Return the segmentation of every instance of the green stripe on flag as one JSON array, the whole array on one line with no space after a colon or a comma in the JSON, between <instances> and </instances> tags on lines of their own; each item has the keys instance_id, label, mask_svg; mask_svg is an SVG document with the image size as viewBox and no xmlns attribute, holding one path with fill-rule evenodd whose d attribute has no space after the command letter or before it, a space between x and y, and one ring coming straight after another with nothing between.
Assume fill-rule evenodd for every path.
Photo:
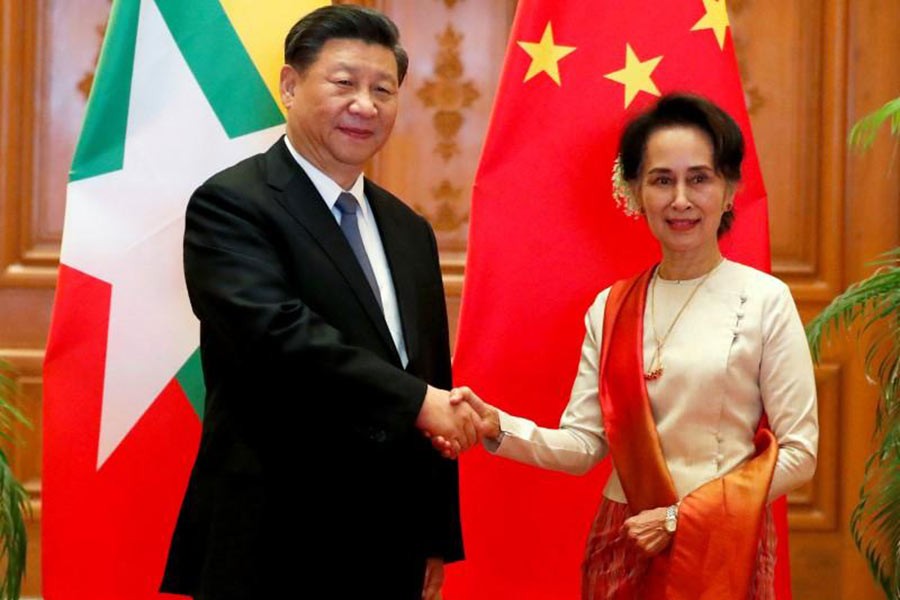
<instances>
[{"instance_id":1,"label":"green stripe on flag","mask_svg":"<svg viewBox=\"0 0 900 600\"><path fill-rule=\"evenodd\" d=\"M176 42L205 95L228 135L232 138L284 123L282 114L218 0L155 0Z\"/></svg>"},{"instance_id":2,"label":"green stripe on flag","mask_svg":"<svg viewBox=\"0 0 900 600\"><path fill-rule=\"evenodd\" d=\"M86 116L73 159L69 180L74 181L122 169L130 97L140 0L116 0L111 9L107 29L86 110Z\"/></svg>"},{"instance_id":3,"label":"green stripe on flag","mask_svg":"<svg viewBox=\"0 0 900 600\"><path fill-rule=\"evenodd\" d=\"M199 347L192 354L180 369L176 375L176 379L182 388L188 400L201 420L202 420L205 409L205 398L206 390L202 372Z\"/></svg>"}]
</instances>

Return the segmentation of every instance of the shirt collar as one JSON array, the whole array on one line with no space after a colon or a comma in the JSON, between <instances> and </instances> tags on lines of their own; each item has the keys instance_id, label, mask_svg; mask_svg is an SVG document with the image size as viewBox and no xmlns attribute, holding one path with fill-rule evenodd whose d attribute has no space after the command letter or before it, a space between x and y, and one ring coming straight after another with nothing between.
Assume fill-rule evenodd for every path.
<instances>
[{"instance_id":1,"label":"shirt collar","mask_svg":"<svg viewBox=\"0 0 900 600\"><path fill-rule=\"evenodd\" d=\"M364 178L361 172L351 187L345 190L332 179L301 155L292 145L286 135L283 140L291 155L306 173L330 210L334 211L334 207L340 194L345 191L350 193L357 199L363 218L368 218L368 204L364 195Z\"/></svg>"}]
</instances>

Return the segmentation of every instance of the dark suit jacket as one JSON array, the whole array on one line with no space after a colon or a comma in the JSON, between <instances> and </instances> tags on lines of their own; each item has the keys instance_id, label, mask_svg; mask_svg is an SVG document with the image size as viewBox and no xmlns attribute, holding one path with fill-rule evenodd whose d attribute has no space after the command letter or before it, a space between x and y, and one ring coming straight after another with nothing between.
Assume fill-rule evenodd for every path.
<instances>
[{"instance_id":1,"label":"dark suit jacket","mask_svg":"<svg viewBox=\"0 0 900 600\"><path fill-rule=\"evenodd\" d=\"M456 463L441 458L414 425L428 383L446 389L451 385L448 325L436 244L430 225L395 197L366 179L365 191L378 226L395 285L409 361L403 369L382 313L351 249L322 198L281 140L264 154L254 156L212 177L192 195L187 211L183 258L191 305L201 324L201 356L208 393L199 451L173 537L162 590L211 598L253 598L301 590L314 580L337 583L343 591L355 584L378 596L378 583L360 581L435 556L451 561L462 558ZM354 565L377 565L372 574Z\"/></svg>"}]
</instances>

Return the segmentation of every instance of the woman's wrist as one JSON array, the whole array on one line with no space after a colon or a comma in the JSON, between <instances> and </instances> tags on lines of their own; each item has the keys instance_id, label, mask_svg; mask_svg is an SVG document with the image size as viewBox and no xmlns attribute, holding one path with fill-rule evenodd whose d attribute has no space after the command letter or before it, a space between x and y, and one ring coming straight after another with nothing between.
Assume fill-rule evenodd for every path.
<instances>
[{"instance_id":1,"label":"woman's wrist","mask_svg":"<svg viewBox=\"0 0 900 600\"><path fill-rule=\"evenodd\" d=\"M496 409L492 409L486 420L488 424L488 427L485 436L494 441L500 441L502 434L500 423L499 411Z\"/></svg>"}]
</instances>

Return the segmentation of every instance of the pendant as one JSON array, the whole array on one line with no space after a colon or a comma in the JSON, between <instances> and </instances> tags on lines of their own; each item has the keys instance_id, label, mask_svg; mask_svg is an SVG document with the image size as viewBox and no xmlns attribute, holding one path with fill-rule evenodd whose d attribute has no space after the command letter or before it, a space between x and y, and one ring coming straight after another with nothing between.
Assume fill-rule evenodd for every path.
<instances>
[{"instance_id":1,"label":"pendant","mask_svg":"<svg viewBox=\"0 0 900 600\"><path fill-rule=\"evenodd\" d=\"M648 372L644 372L644 379L648 381L652 381L658 379L662 376L663 372L663 368L661 366Z\"/></svg>"}]
</instances>

